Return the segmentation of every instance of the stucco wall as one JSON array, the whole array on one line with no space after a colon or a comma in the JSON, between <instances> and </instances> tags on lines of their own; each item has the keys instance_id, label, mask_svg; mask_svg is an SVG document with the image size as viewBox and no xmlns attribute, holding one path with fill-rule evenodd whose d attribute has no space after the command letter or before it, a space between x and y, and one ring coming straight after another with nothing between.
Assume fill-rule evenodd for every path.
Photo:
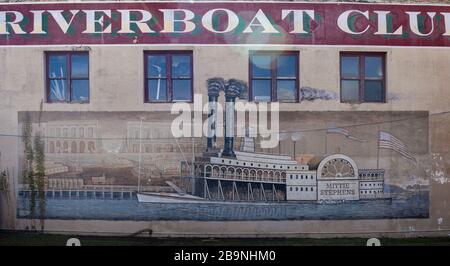
<instances>
[{"instance_id":1,"label":"stucco wall","mask_svg":"<svg viewBox=\"0 0 450 266\"><path fill-rule=\"evenodd\" d=\"M281 111L426 111L430 114L428 129L430 154L439 157L435 171L443 174L429 173L430 185L430 216L426 219L347 220L343 221L253 221L225 222L172 221L135 222L131 221L70 221L50 220L46 222L46 230L56 232L69 232L112 234L130 234L141 230L152 229L155 235L164 236L211 235L228 236L321 236L325 234L338 235L355 234L364 235L368 234L400 236L447 234L450 230L449 180L450 144L449 128L450 117L439 113L449 111L450 54L447 48L340 47L284 46L197 46L97 46L82 47L65 46L57 47L34 47L0 48L0 134L1 167L10 169L14 176L8 181L14 187L18 182L20 147L18 111L39 111L43 101L42 111L86 112L91 111L122 111L169 112L172 104L149 104L143 102L143 52L147 50L192 50L194 62L194 93L201 93L205 103L207 99L205 81L212 77L234 78L248 81L248 51L253 50L298 50L300 54L300 87L308 87L325 90L339 95L339 51L367 51L386 52L387 84L387 103L343 104L338 99L307 101L289 104L281 104ZM89 50L90 70L90 104L49 104L44 102L45 88L45 63L44 52L55 50ZM0 228L15 229L25 229L30 225L28 220L16 218L16 193L12 189L7 193L0 192ZM446 1L428 1L433 2L450 2Z\"/></svg>"},{"instance_id":2,"label":"stucco wall","mask_svg":"<svg viewBox=\"0 0 450 266\"><path fill-rule=\"evenodd\" d=\"M401 48L283 47L283 49L300 51L300 86L322 89L335 92L339 96L339 52L348 50L387 51L388 95L388 102L384 104L345 104L335 100L326 100L306 101L296 104L282 104L281 109L296 111L429 111L431 116L430 127L432 153L448 152L448 136L443 128L448 122L448 118L432 115L447 110L449 102L448 97L441 97L447 94L449 81L450 56L446 49L434 48ZM143 104L143 74L142 59L144 50L155 49L162 49L167 47L105 47L93 46L88 48L90 52L91 75L91 100L89 104L43 104L43 111L72 111L76 112L95 111L170 111L170 104ZM328 232L332 233L352 231L400 231L409 230L410 226L416 230L437 230L437 218L444 218L440 228L447 228L449 224L447 197L449 187L448 182L431 181L430 219L410 220L327 222L312 223L304 221L280 222L258 222L256 228L252 222L239 222L235 228L232 223L183 222L183 230L177 233L199 233L216 232L215 226L220 226L222 232L236 233L238 228L250 234L263 234L265 227L271 232ZM0 65L2 126L2 134L19 135L17 111L38 111L44 96L44 51L73 49L70 47L55 48L1 48L0 61L5 63ZM206 102L205 80L211 77L237 78L247 80L248 72L248 51L260 47L188 47L182 46L169 49L192 49L194 53L194 87L196 93L202 93ZM2 165L18 170L18 138L10 137L2 137L1 145L2 155ZM58 222L52 221L47 223L47 230L73 230L90 231L90 222ZM9 215L2 215L3 227L23 229L25 222L14 222L14 198L10 198ZM147 227L148 223L139 223L127 222L126 230L119 221L118 227L112 226L110 230L118 232L131 232ZM153 222L149 224L168 234L176 222ZM264 48L265 49L280 49L280 47Z\"/></svg>"},{"instance_id":3,"label":"stucco wall","mask_svg":"<svg viewBox=\"0 0 450 266\"><path fill-rule=\"evenodd\" d=\"M342 104L337 100L330 100L325 107L322 101L305 101L300 104L282 104L281 110L310 111L366 111L427 110L433 113L445 111L447 107L447 99L439 96L445 93L450 77L446 75L450 64L450 55L445 48L324 47L270 47L256 46L252 47L234 46L197 46L193 47L173 45L167 46L149 46L141 45L136 47L122 46L59 47L5 48L0 49L2 90L2 108L20 110L38 111L45 94L44 52L59 50L88 50L90 55L91 77L91 95L89 104L44 104L42 111L170 111L171 104L153 104L143 103L143 50L192 50L194 57L194 93L202 93L206 102L206 79L219 76L225 78L248 79L248 50L287 50L300 52L300 87L308 87L325 90L339 94L339 52L348 51L366 51L387 52L387 103Z\"/></svg>"}]
</instances>

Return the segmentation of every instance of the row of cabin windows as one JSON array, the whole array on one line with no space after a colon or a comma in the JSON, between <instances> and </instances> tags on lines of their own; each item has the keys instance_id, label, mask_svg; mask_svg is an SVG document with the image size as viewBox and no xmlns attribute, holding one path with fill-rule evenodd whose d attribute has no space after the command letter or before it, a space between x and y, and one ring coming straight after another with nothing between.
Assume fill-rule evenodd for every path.
<instances>
[{"instance_id":1,"label":"row of cabin windows","mask_svg":"<svg viewBox=\"0 0 450 266\"><path fill-rule=\"evenodd\" d=\"M380 183L375 184L369 183L362 183L361 185L362 187L375 186L373 187L378 186L382 186L382 184Z\"/></svg>"},{"instance_id":2,"label":"row of cabin windows","mask_svg":"<svg viewBox=\"0 0 450 266\"><path fill-rule=\"evenodd\" d=\"M308 176L308 175L300 175L300 179L308 179ZM290 179L294 179L294 175L290 175ZM299 179L299 175L295 175L295 179ZM311 178L309 179L314 179L314 176L312 175L310 176L309 177Z\"/></svg>"},{"instance_id":3,"label":"row of cabin windows","mask_svg":"<svg viewBox=\"0 0 450 266\"><path fill-rule=\"evenodd\" d=\"M378 191L366 190L362 190L361 189L360 194L378 194L383 192L379 191L377 192Z\"/></svg>"},{"instance_id":4,"label":"row of cabin windows","mask_svg":"<svg viewBox=\"0 0 450 266\"><path fill-rule=\"evenodd\" d=\"M378 173L373 173L369 174L359 174L359 177L378 177L380 175ZM383 175L381 174L380 174L381 177Z\"/></svg>"},{"instance_id":5,"label":"row of cabin windows","mask_svg":"<svg viewBox=\"0 0 450 266\"><path fill-rule=\"evenodd\" d=\"M87 128L87 131L84 127L78 128L78 129L74 127L70 128L62 128L64 129L58 128L47 128L46 132L48 133L44 134L49 137L85 137L85 132L86 130L87 132L86 137L90 138L94 137L94 128L92 127Z\"/></svg>"},{"instance_id":6,"label":"row of cabin windows","mask_svg":"<svg viewBox=\"0 0 450 266\"><path fill-rule=\"evenodd\" d=\"M305 191L306 192L311 191L309 192L314 192L314 187L309 187L311 188L305 187L295 187L295 191L298 192L300 190L301 192ZM294 190L293 187L290 187L290 191L293 191Z\"/></svg>"},{"instance_id":7,"label":"row of cabin windows","mask_svg":"<svg viewBox=\"0 0 450 266\"><path fill-rule=\"evenodd\" d=\"M304 192L302 191L309 192L314 192L314 187L309 187L311 188L305 187L295 187L295 190L297 192L299 191ZM369 190L362 190L361 189L360 194L376 194L380 192ZM289 189L292 193L294 190L294 188L292 187L291 187Z\"/></svg>"},{"instance_id":8,"label":"row of cabin windows","mask_svg":"<svg viewBox=\"0 0 450 266\"><path fill-rule=\"evenodd\" d=\"M301 92L299 86L299 53L290 51L275 52L263 51L251 51L249 57L249 100L257 102L299 102ZM192 51L145 51L144 90L145 102L163 103L172 102L193 102L193 60ZM340 53L340 94L341 102L385 102L386 89L385 74L385 53L361 53ZM75 102L84 103L89 102L89 57L88 52L46 52L47 102Z\"/></svg>"},{"instance_id":9,"label":"row of cabin windows","mask_svg":"<svg viewBox=\"0 0 450 266\"><path fill-rule=\"evenodd\" d=\"M243 162L242 165L245 166L248 164L245 162ZM228 164L232 164L232 161L230 160L229 159ZM235 161L236 165L239 165L239 161ZM267 164L265 164L265 167L267 168L270 166ZM254 166L254 163L250 163L250 166ZM282 169L283 167L283 165L280 165L279 168ZM225 160L222 160L222 163L226 163ZM305 170L305 167L301 167L302 170ZM272 165L274 169L275 167L276 169L276 165ZM261 167L261 164L256 165L259 167ZM290 166L285 167L288 169L290 169ZM294 169L297 169L296 165L295 167L294 165Z\"/></svg>"}]
</instances>

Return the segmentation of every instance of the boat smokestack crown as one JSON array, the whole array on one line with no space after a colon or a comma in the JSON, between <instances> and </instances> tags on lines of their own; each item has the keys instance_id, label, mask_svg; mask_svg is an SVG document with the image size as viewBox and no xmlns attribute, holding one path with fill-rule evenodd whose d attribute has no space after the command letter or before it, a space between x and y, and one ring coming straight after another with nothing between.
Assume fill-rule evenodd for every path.
<instances>
[{"instance_id":1,"label":"boat smokestack crown","mask_svg":"<svg viewBox=\"0 0 450 266\"><path fill-rule=\"evenodd\" d=\"M247 86L245 82L239 80L229 79L225 87L226 109L225 112L226 116L225 123L225 135L224 148L221 156L228 157L236 157L233 149L234 145L235 123L235 102L236 98L241 98L245 96L247 90Z\"/></svg>"},{"instance_id":2,"label":"boat smokestack crown","mask_svg":"<svg viewBox=\"0 0 450 266\"><path fill-rule=\"evenodd\" d=\"M220 92L225 90L225 80L222 78L211 78L207 80L208 98L208 125L207 148L207 152L212 150L216 148L216 133L217 109L217 105L218 99Z\"/></svg>"}]
</instances>

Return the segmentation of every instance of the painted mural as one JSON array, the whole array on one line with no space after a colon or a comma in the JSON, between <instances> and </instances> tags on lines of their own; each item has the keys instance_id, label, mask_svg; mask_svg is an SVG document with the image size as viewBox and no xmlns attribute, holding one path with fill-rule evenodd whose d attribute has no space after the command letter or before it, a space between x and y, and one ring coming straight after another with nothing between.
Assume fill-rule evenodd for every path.
<instances>
[{"instance_id":1,"label":"painted mural","mask_svg":"<svg viewBox=\"0 0 450 266\"><path fill-rule=\"evenodd\" d=\"M217 137L173 138L170 125L176 116L167 112L20 112L18 124L23 131L20 160L21 170L17 214L20 218L123 220L200 220L204 221L235 220L320 220L429 218L429 176L433 158L429 153L428 112L367 112L357 111L335 112L291 112L280 112L280 132L278 144L275 148L261 148L261 138L249 136L237 137L230 144L226 138ZM324 92L308 89L308 97L333 97ZM42 176L40 184L29 176Z\"/></svg>"}]
</instances>

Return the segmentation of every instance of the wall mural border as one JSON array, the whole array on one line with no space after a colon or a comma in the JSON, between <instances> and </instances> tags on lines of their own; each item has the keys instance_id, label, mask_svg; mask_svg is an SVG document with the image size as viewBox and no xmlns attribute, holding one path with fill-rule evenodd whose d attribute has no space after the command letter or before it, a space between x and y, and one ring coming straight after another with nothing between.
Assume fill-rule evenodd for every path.
<instances>
[{"instance_id":1,"label":"wall mural border","mask_svg":"<svg viewBox=\"0 0 450 266\"><path fill-rule=\"evenodd\" d=\"M20 146L23 152L19 161L22 168L39 172L38 167L27 168L27 146L41 136L44 159L41 163L44 179L43 189L44 201L38 201L39 187L34 188L35 202L31 200L33 193L27 177L19 177L18 218L38 218L40 204L45 204L45 219L79 220L131 220L140 221L163 220L235 221L270 220L339 220L429 218L429 173L432 157L429 150L428 135L428 112L360 112L356 111L336 112L299 112L284 112L280 116L281 135L279 145L271 150L258 147L259 140L248 136L236 138L232 147L235 157L220 157L225 140L217 137L211 147L207 138L170 138L170 124L175 116L167 112L19 112L19 129L30 128L29 141L24 137Z\"/></svg>"}]
</instances>

